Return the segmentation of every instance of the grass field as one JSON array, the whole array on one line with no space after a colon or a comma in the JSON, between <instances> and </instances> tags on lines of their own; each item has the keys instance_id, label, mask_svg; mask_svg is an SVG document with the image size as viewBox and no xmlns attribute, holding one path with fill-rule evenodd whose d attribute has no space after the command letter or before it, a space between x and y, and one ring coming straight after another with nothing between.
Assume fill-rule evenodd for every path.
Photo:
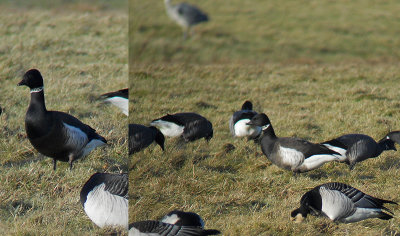
<instances>
[{"instance_id":1,"label":"grass field","mask_svg":"<svg viewBox=\"0 0 400 236\"><path fill-rule=\"evenodd\" d=\"M0 117L0 235L93 235L107 232L94 225L86 215L79 200L80 189L90 176L97 171L106 172L127 172L126 126L127 118L115 108L104 104L98 100L100 94L126 87L128 72L127 60L128 52L127 36L128 26L128 12L117 5L105 5L98 1L84 3L53 1L22 2L1 1L0 6L0 68L0 105L4 111ZM85 158L75 162L71 172L67 163L58 162L57 171L53 171L51 158L40 157L26 138L24 123L25 113L29 104L30 97L28 88L15 86L21 79L24 72L31 68L38 68L44 77L46 105L49 110L57 110L67 112L93 127L108 140L108 145L94 150Z\"/></svg>"},{"instance_id":2,"label":"grass field","mask_svg":"<svg viewBox=\"0 0 400 236\"><path fill-rule=\"evenodd\" d=\"M336 224L326 219L310 217L301 225L290 222L290 212L299 206L300 198L305 192L322 183L337 181L349 184L373 196L400 202L398 187L400 172L399 152L385 152L380 157L359 163L352 172L346 164L330 163L316 170L296 176L271 164L254 143L232 138L229 132L228 120L234 111L239 109L245 100L252 100L257 112L265 112L269 117L278 136L296 136L315 142L323 141L348 133L364 133L378 140L391 130L400 130L399 110L400 106L398 55L398 16L396 12L397 3L369 1L287 1L283 2L265 1L246 2L235 0L227 2L205 0L194 2L210 15L212 21L197 27L195 36L183 43L181 29L166 16L162 1L131 1L130 26L130 82L132 103L130 122L145 124L167 113L190 111L197 112L208 118L214 125L214 137L208 144L203 140L188 144L185 148L177 147L176 140L167 139L165 153L156 145L132 156L130 178L130 217L132 221L160 218L170 210L179 209L197 212L205 219L207 228L217 228L227 235L394 235L400 234L399 207L389 206L395 213L395 218L389 221L373 219L351 224ZM237 148L232 152L226 153L223 146L230 143Z\"/></svg>"}]
</instances>

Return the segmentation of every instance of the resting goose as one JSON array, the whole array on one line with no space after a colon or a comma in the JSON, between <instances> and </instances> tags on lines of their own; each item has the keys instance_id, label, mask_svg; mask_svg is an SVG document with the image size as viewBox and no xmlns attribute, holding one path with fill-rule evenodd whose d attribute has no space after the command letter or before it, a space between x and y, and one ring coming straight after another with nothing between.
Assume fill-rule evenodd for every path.
<instances>
[{"instance_id":1,"label":"resting goose","mask_svg":"<svg viewBox=\"0 0 400 236\"><path fill-rule=\"evenodd\" d=\"M129 236L196 236L217 235L221 233L221 232L217 230L207 230L200 227L194 226L184 226L166 223L158 221L142 221L140 222L135 222L129 225Z\"/></svg>"},{"instance_id":2,"label":"resting goose","mask_svg":"<svg viewBox=\"0 0 400 236\"><path fill-rule=\"evenodd\" d=\"M341 154L339 161L347 163L350 167L350 169L353 169L356 163L363 161L369 158L373 158L379 156L383 151L392 150L396 150L394 143L390 136L396 136L396 131L388 134L377 143L374 139L367 135L361 134L347 134L331 140L321 143L328 148Z\"/></svg>"},{"instance_id":3,"label":"resting goose","mask_svg":"<svg viewBox=\"0 0 400 236\"><path fill-rule=\"evenodd\" d=\"M308 214L325 216L336 222L350 223L372 218L378 218L383 220L387 220L393 218L393 216L381 210L385 210L390 213L394 214L382 205L385 203L396 204L396 202L375 198L362 192L361 191L346 184L333 182L335 183L327 183L316 187L303 195L300 201L301 207L291 212L291 216L297 223L302 221Z\"/></svg>"},{"instance_id":4,"label":"resting goose","mask_svg":"<svg viewBox=\"0 0 400 236\"><path fill-rule=\"evenodd\" d=\"M123 89L116 91L103 94L101 96L104 100L105 101L110 103L119 108L124 114L128 116L129 110L129 109L128 88L124 89Z\"/></svg>"},{"instance_id":5,"label":"resting goose","mask_svg":"<svg viewBox=\"0 0 400 236\"><path fill-rule=\"evenodd\" d=\"M182 137L185 142L189 142L194 141L201 138L205 138L208 142L213 136L213 130L211 122L202 116L196 113L177 113L175 114L168 114L160 118L154 120L149 124L158 128L162 132L164 136L171 137Z\"/></svg>"},{"instance_id":6,"label":"resting goose","mask_svg":"<svg viewBox=\"0 0 400 236\"><path fill-rule=\"evenodd\" d=\"M231 133L234 137L248 137L248 139L255 139L260 135L261 131L261 127L252 125L248 125L248 123L256 114L257 116L257 112L253 111L253 106L251 102L249 101L245 101L245 102L242 106L241 110L239 111L234 112L230 119L229 124L230 129Z\"/></svg>"},{"instance_id":7,"label":"resting goose","mask_svg":"<svg viewBox=\"0 0 400 236\"><path fill-rule=\"evenodd\" d=\"M320 144L315 144L299 138L288 137L280 138L276 136L270 121L266 114L262 113L253 117L248 124L260 126L262 129L262 133L260 139L261 148L263 152L271 162L281 168L293 171L294 172L306 172L317 168L330 161L338 160L339 153L331 150Z\"/></svg>"},{"instance_id":8,"label":"resting goose","mask_svg":"<svg viewBox=\"0 0 400 236\"><path fill-rule=\"evenodd\" d=\"M53 167L56 171L56 164L57 160L69 163L71 170L74 161L85 156L97 147L107 143L105 138L96 133L94 129L78 120L77 118L65 113L57 111L48 111L45 106L45 101L43 87L43 79L39 71L35 69L31 69L25 73L22 80L18 85L20 86L24 85L30 87L31 100L25 118L25 127L28 139L36 150L43 155L53 158Z\"/></svg>"},{"instance_id":9,"label":"resting goose","mask_svg":"<svg viewBox=\"0 0 400 236\"><path fill-rule=\"evenodd\" d=\"M143 149L149 146L154 141L160 146L163 151L164 149L164 144L165 138L163 134L155 127L152 126L148 127L138 124L129 124L129 155L138 152Z\"/></svg>"},{"instance_id":10,"label":"resting goose","mask_svg":"<svg viewBox=\"0 0 400 236\"><path fill-rule=\"evenodd\" d=\"M94 173L83 187L80 193L80 200L85 212L92 221L98 226L102 228L107 226L116 227L128 228L128 174L99 173Z\"/></svg>"},{"instance_id":11,"label":"resting goose","mask_svg":"<svg viewBox=\"0 0 400 236\"><path fill-rule=\"evenodd\" d=\"M203 220L197 213L180 211L178 210L174 210L165 215L161 221L164 223L166 223L183 226L194 226L204 228L205 224Z\"/></svg>"}]
</instances>

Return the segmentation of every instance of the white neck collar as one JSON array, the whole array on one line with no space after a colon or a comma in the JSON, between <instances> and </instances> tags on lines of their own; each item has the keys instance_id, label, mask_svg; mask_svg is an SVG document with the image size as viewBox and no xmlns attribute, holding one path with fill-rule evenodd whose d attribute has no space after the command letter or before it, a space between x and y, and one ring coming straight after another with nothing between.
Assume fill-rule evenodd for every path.
<instances>
[{"instance_id":1,"label":"white neck collar","mask_svg":"<svg viewBox=\"0 0 400 236\"><path fill-rule=\"evenodd\" d=\"M271 125L270 124L266 124L268 125L265 125L261 127L263 131L264 130L269 129L267 128Z\"/></svg>"},{"instance_id":2,"label":"white neck collar","mask_svg":"<svg viewBox=\"0 0 400 236\"><path fill-rule=\"evenodd\" d=\"M43 85L42 87L34 88L30 90L30 93L35 93L43 91Z\"/></svg>"}]
</instances>

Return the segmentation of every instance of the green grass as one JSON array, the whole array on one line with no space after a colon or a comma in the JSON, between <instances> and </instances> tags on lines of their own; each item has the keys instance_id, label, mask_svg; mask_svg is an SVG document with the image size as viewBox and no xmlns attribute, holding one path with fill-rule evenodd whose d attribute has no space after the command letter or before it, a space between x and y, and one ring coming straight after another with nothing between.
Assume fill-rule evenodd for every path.
<instances>
[{"instance_id":1,"label":"green grass","mask_svg":"<svg viewBox=\"0 0 400 236\"><path fill-rule=\"evenodd\" d=\"M0 235L93 235L108 232L95 226L85 214L79 200L80 189L90 176L97 171L106 172L127 172L126 126L127 118L115 108L104 104L98 100L100 94L126 87L128 71L127 62L127 37L128 21L127 12L117 8L111 11L99 9L85 11L81 8L66 7L63 11L47 8L33 8L28 10L17 5L10 6L2 2L0 18L1 25L0 30L0 79L1 83L0 102L3 112L0 117ZM58 162L57 171L53 171L51 158L39 156L26 138L24 120L30 97L28 87L16 87L24 72L31 68L38 68L44 76L46 105L49 110L57 110L69 113L95 129L109 141L107 146L96 149L83 159L75 162L71 172L67 163Z\"/></svg>"},{"instance_id":2,"label":"green grass","mask_svg":"<svg viewBox=\"0 0 400 236\"><path fill-rule=\"evenodd\" d=\"M162 1L131 1L130 24L130 53L131 123L148 124L151 120L169 113L189 111L200 113L213 123L214 137L208 145L203 139L189 144L184 148L178 147L175 139L166 139L166 152L154 145L131 157L130 186L130 221L159 219L170 210L179 209L197 212L205 219L207 228L218 228L225 235L396 235L400 233L399 210L398 206L388 206L395 212L395 218L389 221L373 219L351 224L336 224L324 218L309 217L302 225L290 222L290 212L299 206L300 198L305 192L322 183L337 181L349 184L373 196L399 202L398 181L400 174L399 152L385 152L380 157L361 162L350 172L347 165L340 163L329 163L316 170L296 176L271 164L254 143L232 138L229 132L228 120L234 111L239 109L245 100L252 100L257 112L265 112L269 117L278 136L297 136L313 142L324 141L346 133L363 133L380 140L390 130L400 130L399 112L400 108L398 54L398 19L395 2L357 1L287 1L283 2L265 1L205 1L195 3L210 15L211 22L197 26L195 36L183 43L181 29L166 16ZM223 146L230 143L237 148L232 152L226 153Z\"/></svg>"}]
</instances>

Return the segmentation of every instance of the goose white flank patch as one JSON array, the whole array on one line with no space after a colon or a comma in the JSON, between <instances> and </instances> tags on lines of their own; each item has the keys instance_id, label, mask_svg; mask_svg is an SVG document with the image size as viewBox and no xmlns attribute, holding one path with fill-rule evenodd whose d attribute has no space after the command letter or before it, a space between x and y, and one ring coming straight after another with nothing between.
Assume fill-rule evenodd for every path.
<instances>
[{"instance_id":1,"label":"goose white flank patch","mask_svg":"<svg viewBox=\"0 0 400 236\"><path fill-rule=\"evenodd\" d=\"M183 226L192 226L204 228L205 224L203 220L197 213L191 212L187 212L176 210L170 212L163 217L161 221L164 223L166 223Z\"/></svg>"},{"instance_id":2,"label":"goose white flank patch","mask_svg":"<svg viewBox=\"0 0 400 236\"><path fill-rule=\"evenodd\" d=\"M396 138L396 134L400 132L396 131L388 134L383 138L377 142L369 136L362 134L347 134L331 140L321 143L326 147L341 154L340 161L347 163L350 167L350 169L353 169L356 163L363 161L370 158L378 157L383 151L392 150L396 151L395 142L399 142Z\"/></svg>"},{"instance_id":3,"label":"goose white flank patch","mask_svg":"<svg viewBox=\"0 0 400 236\"><path fill-rule=\"evenodd\" d=\"M119 108L123 113L124 114L128 116L129 112L129 91L127 87L126 89L122 89L117 91L106 93L101 95L101 98L104 99L105 102L108 102L115 106Z\"/></svg>"},{"instance_id":4,"label":"goose white flank patch","mask_svg":"<svg viewBox=\"0 0 400 236\"><path fill-rule=\"evenodd\" d=\"M185 40L190 32L190 31L193 26L203 22L207 22L209 20L207 15L198 8L190 4L186 3L181 3L174 5L171 4L171 0L164 0L165 5L168 16L183 28L184 34L183 32L183 37Z\"/></svg>"},{"instance_id":5,"label":"goose white flank patch","mask_svg":"<svg viewBox=\"0 0 400 236\"><path fill-rule=\"evenodd\" d=\"M253 106L251 102L249 101L245 101L245 102L242 106L241 110L234 112L229 121L229 125L231 133L234 137L248 137L248 139L256 139L261 133L261 127L252 125L248 125L248 123L256 114L257 116L257 112L253 111Z\"/></svg>"},{"instance_id":6,"label":"goose white flank patch","mask_svg":"<svg viewBox=\"0 0 400 236\"><path fill-rule=\"evenodd\" d=\"M205 138L208 142L213 136L213 130L212 123L202 116L196 113L178 113L174 114L168 114L160 118L154 120L149 124L158 128L162 132L164 136L173 137L180 137L186 142L191 142L201 138Z\"/></svg>"},{"instance_id":7,"label":"goose white flank patch","mask_svg":"<svg viewBox=\"0 0 400 236\"><path fill-rule=\"evenodd\" d=\"M163 134L157 128L152 126L148 127L138 124L129 124L129 155L138 152L147 147L152 143L155 141L161 148L164 152L164 146L165 138Z\"/></svg>"},{"instance_id":8,"label":"goose white flank patch","mask_svg":"<svg viewBox=\"0 0 400 236\"><path fill-rule=\"evenodd\" d=\"M80 193L80 200L85 212L92 221L101 228L109 226L114 227L120 227L128 229L128 174L99 173L94 173L83 187Z\"/></svg>"},{"instance_id":9,"label":"goose white flank patch","mask_svg":"<svg viewBox=\"0 0 400 236\"><path fill-rule=\"evenodd\" d=\"M204 229L200 227L194 226L184 226L166 223L158 221L153 221L145 221L135 222L129 225L129 236L196 236L217 235L222 233L217 230L210 230Z\"/></svg>"},{"instance_id":10,"label":"goose white flank patch","mask_svg":"<svg viewBox=\"0 0 400 236\"><path fill-rule=\"evenodd\" d=\"M45 104L45 100L43 86L43 79L39 71L35 69L31 69L25 73L22 80L18 85L20 86L24 85L30 87L31 100L25 118L25 127L28 139L35 149L40 153L46 156L53 158L53 167L55 171L57 161L69 162L71 170L74 161L85 156L95 148L103 145L107 143L106 139L98 134L94 129L78 120L78 119L66 113L55 111L47 111Z\"/></svg>"},{"instance_id":11,"label":"goose white flank patch","mask_svg":"<svg viewBox=\"0 0 400 236\"><path fill-rule=\"evenodd\" d=\"M271 162L281 168L293 171L294 172L306 172L317 168L328 162L338 160L340 153L331 150L321 144L315 144L299 138L288 137L280 138L276 136L270 121L266 114L261 113L254 116L248 124L262 127L262 133L260 139L261 148L263 152Z\"/></svg>"},{"instance_id":12,"label":"goose white flank patch","mask_svg":"<svg viewBox=\"0 0 400 236\"><path fill-rule=\"evenodd\" d=\"M373 197L362 192L361 191L346 184L333 182L320 185L309 191L302 196L300 203L300 208L294 210L291 214L292 219L298 223L303 221L307 216L309 214L320 216L325 216L333 221L338 222L349 223L356 222L370 218L378 218L384 220L388 220L393 218L393 214L390 210L383 206L384 203L397 204L396 202L381 199Z\"/></svg>"}]
</instances>

